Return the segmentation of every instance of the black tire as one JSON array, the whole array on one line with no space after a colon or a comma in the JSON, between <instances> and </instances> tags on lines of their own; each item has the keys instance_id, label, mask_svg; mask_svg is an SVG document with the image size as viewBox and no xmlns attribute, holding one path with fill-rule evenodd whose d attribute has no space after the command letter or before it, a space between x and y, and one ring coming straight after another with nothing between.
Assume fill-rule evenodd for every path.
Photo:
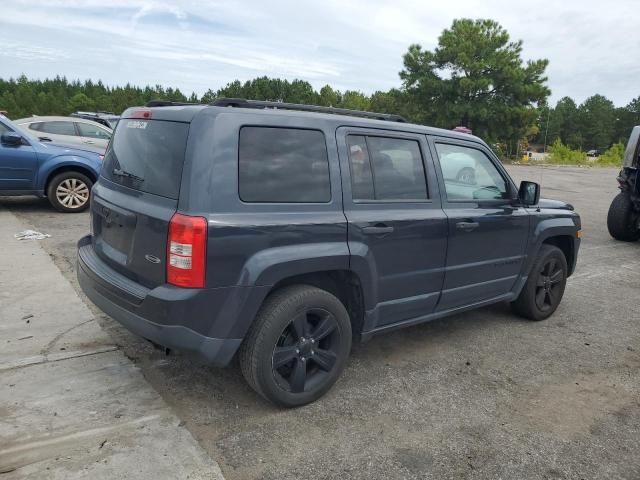
<instances>
[{"instance_id":1,"label":"black tire","mask_svg":"<svg viewBox=\"0 0 640 480\"><path fill-rule=\"evenodd\" d=\"M56 210L66 213L75 213L83 211L89 207L90 201L90 193L93 183L86 175L76 171L66 171L55 176L49 183L47 190L47 196L50 203Z\"/></svg>"},{"instance_id":2,"label":"black tire","mask_svg":"<svg viewBox=\"0 0 640 480\"><path fill-rule=\"evenodd\" d=\"M296 407L315 401L327 392L337 380L345 366L350 352L352 336L350 318L344 306L338 298L324 290L306 285L297 285L284 288L274 293L265 301L239 351L240 366L246 381L261 396L279 406L286 407Z\"/></svg>"},{"instance_id":3,"label":"black tire","mask_svg":"<svg viewBox=\"0 0 640 480\"><path fill-rule=\"evenodd\" d=\"M456 176L456 180L459 182L471 185L476 185L475 169L469 167L465 167L460 170Z\"/></svg>"},{"instance_id":4,"label":"black tire","mask_svg":"<svg viewBox=\"0 0 640 480\"><path fill-rule=\"evenodd\" d=\"M619 193L613 200L610 206L607 217L607 225L609 233L614 239L628 242L637 241L640 237L640 231L634 223L634 214L633 205L628 195L624 193Z\"/></svg>"},{"instance_id":5,"label":"black tire","mask_svg":"<svg viewBox=\"0 0 640 480\"><path fill-rule=\"evenodd\" d=\"M566 259L563 252L559 248L552 245L543 244L526 283L517 299L512 304L513 310L520 316L536 321L547 319L554 313L561 301L565 289L568 269Z\"/></svg>"}]
</instances>

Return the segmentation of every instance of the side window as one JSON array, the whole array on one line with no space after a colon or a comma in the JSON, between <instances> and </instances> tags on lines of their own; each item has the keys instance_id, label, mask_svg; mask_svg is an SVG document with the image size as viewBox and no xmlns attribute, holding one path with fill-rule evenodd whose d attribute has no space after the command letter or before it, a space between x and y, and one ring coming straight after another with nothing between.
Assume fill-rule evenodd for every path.
<instances>
[{"instance_id":1,"label":"side window","mask_svg":"<svg viewBox=\"0 0 640 480\"><path fill-rule=\"evenodd\" d=\"M373 176L365 138L364 136L349 135L347 138L347 145L349 152L351 179L352 193L353 199L362 200L372 200L376 198L375 195Z\"/></svg>"},{"instance_id":2,"label":"side window","mask_svg":"<svg viewBox=\"0 0 640 480\"><path fill-rule=\"evenodd\" d=\"M328 157L325 136L321 131L300 129L265 127L244 127L240 130L239 149L239 193L242 200L248 202L266 202L325 203L331 199L331 194Z\"/></svg>"},{"instance_id":3,"label":"side window","mask_svg":"<svg viewBox=\"0 0 640 480\"><path fill-rule=\"evenodd\" d=\"M481 200L504 199L508 197L507 183L491 160L482 151L472 148L463 146L437 143L436 148L444 179L447 197L451 200Z\"/></svg>"},{"instance_id":4,"label":"side window","mask_svg":"<svg viewBox=\"0 0 640 480\"><path fill-rule=\"evenodd\" d=\"M428 199L425 173L419 143L414 140L369 136L365 137L352 135L347 137L351 170L352 193L355 200L423 200Z\"/></svg>"},{"instance_id":5,"label":"side window","mask_svg":"<svg viewBox=\"0 0 640 480\"><path fill-rule=\"evenodd\" d=\"M28 125L28 128L35 131L41 131L42 123L43 122L35 122L37 123L32 123Z\"/></svg>"},{"instance_id":6,"label":"side window","mask_svg":"<svg viewBox=\"0 0 640 480\"><path fill-rule=\"evenodd\" d=\"M76 126L79 128L80 136L108 140L111 135L108 131L99 127L87 124L76 122Z\"/></svg>"},{"instance_id":7,"label":"side window","mask_svg":"<svg viewBox=\"0 0 640 480\"><path fill-rule=\"evenodd\" d=\"M40 131L52 134L64 135L75 136L76 134L73 122L59 121L52 121L48 122L42 122L41 126Z\"/></svg>"}]
</instances>

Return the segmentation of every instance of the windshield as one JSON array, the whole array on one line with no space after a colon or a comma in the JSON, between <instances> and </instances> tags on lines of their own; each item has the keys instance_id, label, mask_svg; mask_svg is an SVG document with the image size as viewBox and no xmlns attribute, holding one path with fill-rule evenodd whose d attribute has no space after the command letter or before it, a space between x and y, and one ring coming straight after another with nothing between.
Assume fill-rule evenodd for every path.
<instances>
[{"instance_id":1,"label":"windshield","mask_svg":"<svg viewBox=\"0 0 640 480\"><path fill-rule=\"evenodd\" d=\"M40 140L31 135L27 130L25 124L24 129L19 126L15 124L4 115L0 115L0 124L4 124L8 129L20 134L28 141L36 143L40 142Z\"/></svg>"},{"instance_id":2,"label":"windshield","mask_svg":"<svg viewBox=\"0 0 640 480\"><path fill-rule=\"evenodd\" d=\"M185 153L189 124L169 121L122 119L106 152L101 175L111 181L133 189L174 199L178 198Z\"/></svg>"}]
</instances>

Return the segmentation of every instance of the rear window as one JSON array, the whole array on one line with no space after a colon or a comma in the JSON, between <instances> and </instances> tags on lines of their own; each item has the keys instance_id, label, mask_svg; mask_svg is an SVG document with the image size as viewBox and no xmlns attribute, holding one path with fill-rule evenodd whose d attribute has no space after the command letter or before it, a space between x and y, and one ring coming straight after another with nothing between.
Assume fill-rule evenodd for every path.
<instances>
[{"instance_id":1,"label":"rear window","mask_svg":"<svg viewBox=\"0 0 640 480\"><path fill-rule=\"evenodd\" d=\"M243 127L240 132L239 147L239 188L240 198L246 202L313 203L324 203L329 201L331 197L327 149L324 135L321 131L300 129L265 127Z\"/></svg>"},{"instance_id":2,"label":"rear window","mask_svg":"<svg viewBox=\"0 0 640 480\"><path fill-rule=\"evenodd\" d=\"M119 124L105 155L102 174L107 179L130 188L174 199L178 198L185 153L189 124L169 121L123 119Z\"/></svg>"}]
</instances>

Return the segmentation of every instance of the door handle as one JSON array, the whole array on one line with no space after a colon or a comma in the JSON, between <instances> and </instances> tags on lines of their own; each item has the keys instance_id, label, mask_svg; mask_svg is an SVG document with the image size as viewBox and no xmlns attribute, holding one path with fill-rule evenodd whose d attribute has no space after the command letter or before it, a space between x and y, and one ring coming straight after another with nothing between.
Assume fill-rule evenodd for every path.
<instances>
[{"instance_id":1,"label":"door handle","mask_svg":"<svg viewBox=\"0 0 640 480\"><path fill-rule=\"evenodd\" d=\"M477 222L460 222L456 223L456 228L460 230L469 231L470 231L474 230L479 227L480 224Z\"/></svg>"},{"instance_id":2,"label":"door handle","mask_svg":"<svg viewBox=\"0 0 640 480\"><path fill-rule=\"evenodd\" d=\"M362 233L366 235L382 235L392 233L394 230L394 226L378 225L375 226L367 226L362 228Z\"/></svg>"},{"instance_id":3,"label":"door handle","mask_svg":"<svg viewBox=\"0 0 640 480\"><path fill-rule=\"evenodd\" d=\"M91 140L84 140L84 143L89 144L95 144L95 141Z\"/></svg>"}]
</instances>

